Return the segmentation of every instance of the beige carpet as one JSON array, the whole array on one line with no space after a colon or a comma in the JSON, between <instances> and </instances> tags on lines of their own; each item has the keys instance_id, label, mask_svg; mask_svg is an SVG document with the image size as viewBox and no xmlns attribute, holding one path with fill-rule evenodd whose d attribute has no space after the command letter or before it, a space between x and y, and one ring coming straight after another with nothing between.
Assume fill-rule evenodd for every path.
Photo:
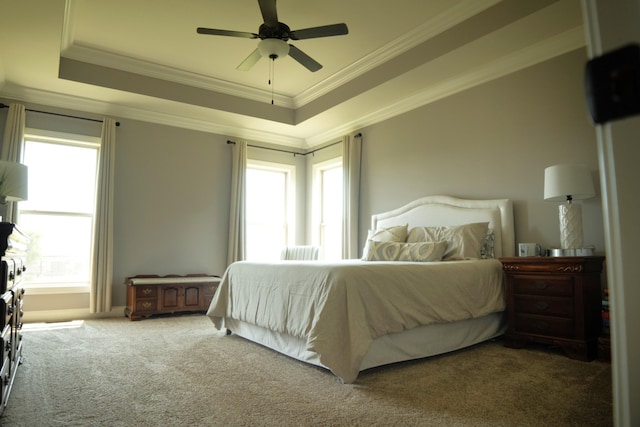
<instances>
[{"instance_id":1,"label":"beige carpet","mask_svg":"<svg viewBox=\"0 0 640 427\"><path fill-rule=\"evenodd\" d=\"M2 426L312 426L606 426L612 424L610 364L573 361L554 351L542 348L505 349L499 340L443 356L370 370L361 374L356 384L342 385L327 371L301 363L242 339L217 332L207 317L199 315L158 318L132 322L124 318L87 321L78 328L24 331L24 363L19 371L9 404L0 420Z\"/></svg>"}]
</instances>

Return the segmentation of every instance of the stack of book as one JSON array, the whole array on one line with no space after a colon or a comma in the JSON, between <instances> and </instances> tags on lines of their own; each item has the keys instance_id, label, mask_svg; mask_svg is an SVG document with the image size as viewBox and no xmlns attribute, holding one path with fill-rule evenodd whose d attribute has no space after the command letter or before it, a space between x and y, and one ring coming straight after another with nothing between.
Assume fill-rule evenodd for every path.
<instances>
[{"instance_id":1,"label":"stack of book","mask_svg":"<svg viewBox=\"0 0 640 427\"><path fill-rule=\"evenodd\" d=\"M602 305L601 314L602 312L602 335L610 335L609 307L609 300L608 289L606 286L603 290Z\"/></svg>"},{"instance_id":2,"label":"stack of book","mask_svg":"<svg viewBox=\"0 0 640 427\"><path fill-rule=\"evenodd\" d=\"M611 360L610 349L610 332L609 299L608 288L604 287L602 295L602 305L601 309L602 327L602 331L601 335L598 339L598 359L607 362Z\"/></svg>"}]
</instances>

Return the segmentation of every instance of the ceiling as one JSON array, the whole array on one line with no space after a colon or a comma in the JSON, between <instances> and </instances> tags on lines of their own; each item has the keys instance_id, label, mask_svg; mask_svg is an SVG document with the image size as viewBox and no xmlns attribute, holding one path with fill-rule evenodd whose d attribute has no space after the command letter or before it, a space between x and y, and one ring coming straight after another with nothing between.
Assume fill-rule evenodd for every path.
<instances>
[{"instance_id":1,"label":"ceiling","mask_svg":"<svg viewBox=\"0 0 640 427\"><path fill-rule=\"evenodd\" d=\"M348 25L349 35L294 41L289 41L324 66L312 73L291 58L261 59L249 72L235 69L257 46L259 40L196 34L196 26L257 33L262 20L257 0L25 0L0 0L0 29L0 97L37 104L191 128L257 141L307 149L335 140L342 135L495 78L585 45L579 0L404 0L400 3L378 0L278 0L278 18L294 30L343 22Z\"/></svg>"}]
</instances>

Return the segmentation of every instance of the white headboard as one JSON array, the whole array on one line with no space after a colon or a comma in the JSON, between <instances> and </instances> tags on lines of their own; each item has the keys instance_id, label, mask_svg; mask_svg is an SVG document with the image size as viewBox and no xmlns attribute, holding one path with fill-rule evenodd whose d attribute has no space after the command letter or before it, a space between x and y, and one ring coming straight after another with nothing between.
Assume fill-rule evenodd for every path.
<instances>
[{"instance_id":1,"label":"white headboard","mask_svg":"<svg viewBox=\"0 0 640 427\"><path fill-rule=\"evenodd\" d=\"M408 224L409 229L419 226L435 226L458 225L479 222L489 222L489 227L494 230L494 252L496 257L515 255L515 239L512 202L508 199L476 200L461 199L447 196L428 196L416 200L392 211L372 215L371 230L385 227Z\"/></svg>"}]
</instances>

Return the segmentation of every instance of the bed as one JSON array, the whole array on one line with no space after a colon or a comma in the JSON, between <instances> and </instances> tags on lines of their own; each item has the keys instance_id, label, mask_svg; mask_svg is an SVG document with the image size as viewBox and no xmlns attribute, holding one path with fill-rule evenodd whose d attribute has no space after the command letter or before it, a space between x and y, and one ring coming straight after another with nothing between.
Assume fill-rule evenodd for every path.
<instances>
[{"instance_id":1,"label":"bed","mask_svg":"<svg viewBox=\"0 0 640 427\"><path fill-rule=\"evenodd\" d=\"M471 200L442 196L427 196L391 211L373 215L363 258L330 262L320 261L235 262L227 268L207 313L215 326L299 360L328 369L344 383L356 382L359 372L373 367L446 353L492 339L505 331L505 300L502 267L497 257L515 255L512 202L507 199Z\"/></svg>"}]
</instances>

